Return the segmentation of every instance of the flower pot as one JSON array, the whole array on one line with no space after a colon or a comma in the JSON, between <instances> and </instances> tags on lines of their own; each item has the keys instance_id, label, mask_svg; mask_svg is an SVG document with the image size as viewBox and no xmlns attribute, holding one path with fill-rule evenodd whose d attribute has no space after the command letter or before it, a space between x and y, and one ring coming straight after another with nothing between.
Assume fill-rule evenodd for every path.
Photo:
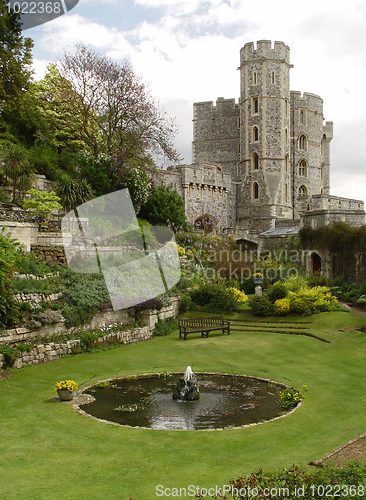
<instances>
[{"instance_id":1,"label":"flower pot","mask_svg":"<svg viewBox=\"0 0 366 500\"><path fill-rule=\"evenodd\" d=\"M263 277L254 277L253 280L255 285L261 285L263 282Z\"/></svg>"},{"instance_id":2,"label":"flower pot","mask_svg":"<svg viewBox=\"0 0 366 500\"><path fill-rule=\"evenodd\" d=\"M61 401L71 401L75 396L76 392L75 390L71 391L70 391L66 389L60 389L58 390L57 391L58 395Z\"/></svg>"}]
</instances>

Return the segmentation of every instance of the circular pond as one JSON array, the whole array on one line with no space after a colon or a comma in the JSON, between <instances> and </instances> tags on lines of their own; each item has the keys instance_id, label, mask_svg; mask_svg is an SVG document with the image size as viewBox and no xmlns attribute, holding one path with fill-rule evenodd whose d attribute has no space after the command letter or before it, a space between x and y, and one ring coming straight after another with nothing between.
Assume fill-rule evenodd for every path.
<instances>
[{"instance_id":1,"label":"circular pond","mask_svg":"<svg viewBox=\"0 0 366 500\"><path fill-rule=\"evenodd\" d=\"M216 429L242 426L259 422L270 420L283 414L278 395L278 390L281 386L265 380L243 376L220 374L195 373L199 387L200 397L197 401L182 401L178 399L173 399L172 395L182 375L176 373L167 375L153 375L116 379L109 382L109 387L98 384L83 391L96 397L93 403L83 407L83 411L97 418L134 427L141 427L165 430L191 430Z\"/></svg>"}]
</instances>

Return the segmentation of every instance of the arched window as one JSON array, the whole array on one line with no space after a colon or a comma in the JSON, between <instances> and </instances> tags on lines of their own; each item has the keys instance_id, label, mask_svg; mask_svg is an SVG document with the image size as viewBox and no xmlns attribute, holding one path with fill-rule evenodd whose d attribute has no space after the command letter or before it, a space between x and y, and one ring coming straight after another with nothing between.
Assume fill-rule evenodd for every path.
<instances>
[{"instance_id":1,"label":"arched window","mask_svg":"<svg viewBox=\"0 0 366 500\"><path fill-rule=\"evenodd\" d=\"M306 176L307 174L307 165L305 160L301 160L299 163L299 176Z\"/></svg>"},{"instance_id":2,"label":"arched window","mask_svg":"<svg viewBox=\"0 0 366 500\"><path fill-rule=\"evenodd\" d=\"M259 111L259 103L258 98L254 98L253 101L253 110L254 114L257 114Z\"/></svg>"},{"instance_id":3,"label":"arched window","mask_svg":"<svg viewBox=\"0 0 366 500\"><path fill-rule=\"evenodd\" d=\"M299 187L299 196L307 196L307 190L306 186L303 185Z\"/></svg>"},{"instance_id":4,"label":"arched window","mask_svg":"<svg viewBox=\"0 0 366 500\"><path fill-rule=\"evenodd\" d=\"M260 169L259 168L259 158L258 154L254 153L253 156L253 168L256 170Z\"/></svg>"},{"instance_id":5,"label":"arched window","mask_svg":"<svg viewBox=\"0 0 366 500\"><path fill-rule=\"evenodd\" d=\"M304 122L304 113L301 109L299 117L300 124L303 124Z\"/></svg>"},{"instance_id":6,"label":"arched window","mask_svg":"<svg viewBox=\"0 0 366 500\"><path fill-rule=\"evenodd\" d=\"M254 141L258 141L259 139L259 134L258 127L255 126L253 129L253 135Z\"/></svg>"},{"instance_id":7,"label":"arched window","mask_svg":"<svg viewBox=\"0 0 366 500\"><path fill-rule=\"evenodd\" d=\"M259 188L258 183L255 182L253 186L253 193L254 199L258 199L259 197Z\"/></svg>"},{"instance_id":8,"label":"arched window","mask_svg":"<svg viewBox=\"0 0 366 500\"><path fill-rule=\"evenodd\" d=\"M301 135L299 138L299 149L302 150L306 150L307 148L307 140L305 135Z\"/></svg>"}]
</instances>

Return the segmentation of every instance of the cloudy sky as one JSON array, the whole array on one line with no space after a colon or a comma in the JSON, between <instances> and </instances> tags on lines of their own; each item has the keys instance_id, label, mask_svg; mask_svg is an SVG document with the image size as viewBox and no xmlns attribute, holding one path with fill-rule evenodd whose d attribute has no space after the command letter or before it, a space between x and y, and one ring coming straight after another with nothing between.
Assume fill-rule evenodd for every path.
<instances>
[{"instance_id":1,"label":"cloudy sky","mask_svg":"<svg viewBox=\"0 0 366 500\"><path fill-rule=\"evenodd\" d=\"M73 52L75 43L82 42L94 50L104 53L118 61L128 58L136 71L149 86L150 91L170 116L175 116L180 130L175 143L184 163L191 163L192 119L192 103L202 101L215 101L217 97L239 98L239 50L246 43L263 39L284 41L291 48L291 89L320 95L324 101L324 119L334 122L334 138L331 144L331 194L366 200L366 94L364 89L366 80L366 48L365 37L366 3L362 0L309 0L305 2L262 0L80 0L77 6L67 14L42 26L26 30L23 34L34 39L35 45L33 50L36 79L43 78L48 62L55 62L63 56L64 51Z\"/></svg>"}]
</instances>

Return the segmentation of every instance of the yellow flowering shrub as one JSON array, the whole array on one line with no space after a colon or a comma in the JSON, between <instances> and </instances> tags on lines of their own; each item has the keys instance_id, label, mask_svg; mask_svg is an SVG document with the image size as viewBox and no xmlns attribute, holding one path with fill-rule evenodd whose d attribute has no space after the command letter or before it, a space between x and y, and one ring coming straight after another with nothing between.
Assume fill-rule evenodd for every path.
<instances>
[{"instance_id":1,"label":"yellow flowering shrub","mask_svg":"<svg viewBox=\"0 0 366 500\"><path fill-rule=\"evenodd\" d=\"M290 313L290 299L286 297L286 298L279 299L275 301L273 308L274 308L274 314L282 316Z\"/></svg>"},{"instance_id":2,"label":"yellow flowering shrub","mask_svg":"<svg viewBox=\"0 0 366 500\"><path fill-rule=\"evenodd\" d=\"M177 244L178 255L180 256L184 256L185 254L185 250L181 245Z\"/></svg>"},{"instance_id":3,"label":"yellow flowering shrub","mask_svg":"<svg viewBox=\"0 0 366 500\"><path fill-rule=\"evenodd\" d=\"M64 380L66 381L61 381L56 383L55 391L60 390L76 391L78 388L78 384L71 380Z\"/></svg>"},{"instance_id":4,"label":"yellow flowering shrub","mask_svg":"<svg viewBox=\"0 0 366 500\"><path fill-rule=\"evenodd\" d=\"M234 287L230 287L226 289L229 290L230 290L234 297L235 301L242 303L243 303L247 302L248 298L246 294L243 292Z\"/></svg>"}]
</instances>

